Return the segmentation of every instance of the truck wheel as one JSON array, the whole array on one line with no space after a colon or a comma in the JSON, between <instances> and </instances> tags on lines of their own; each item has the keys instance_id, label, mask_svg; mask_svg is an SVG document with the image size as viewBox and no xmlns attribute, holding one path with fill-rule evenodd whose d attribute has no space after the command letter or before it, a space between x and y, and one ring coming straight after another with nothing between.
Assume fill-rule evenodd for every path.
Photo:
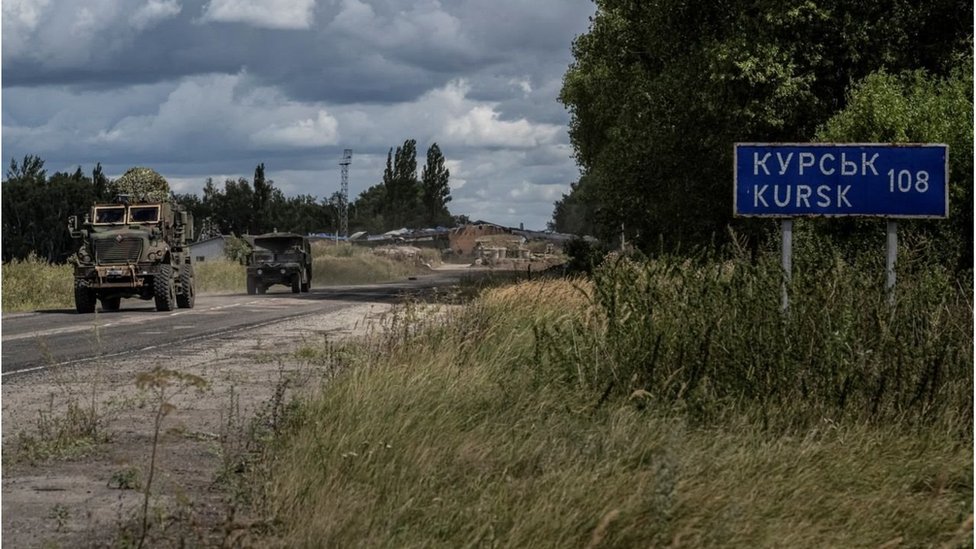
<instances>
[{"instance_id":1,"label":"truck wheel","mask_svg":"<svg viewBox=\"0 0 976 549\"><path fill-rule=\"evenodd\" d=\"M260 282L256 282L256 287L257 293L262 295L266 293L267 287L264 283Z\"/></svg>"},{"instance_id":2,"label":"truck wheel","mask_svg":"<svg viewBox=\"0 0 976 549\"><path fill-rule=\"evenodd\" d=\"M100 301L101 301L102 309L104 311L118 311L120 308L121 298L119 295L114 297L102 297Z\"/></svg>"},{"instance_id":3,"label":"truck wheel","mask_svg":"<svg viewBox=\"0 0 976 549\"><path fill-rule=\"evenodd\" d=\"M176 305L176 299L175 290L172 278L172 266L168 265L161 265L159 273L154 276L153 286L155 306L157 311L170 311L174 309Z\"/></svg>"},{"instance_id":4,"label":"truck wheel","mask_svg":"<svg viewBox=\"0 0 976 549\"><path fill-rule=\"evenodd\" d=\"M292 276L291 287L292 293L300 293L301 289L300 274L296 274Z\"/></svg>"},{"instance_id":5,"label":"truck wheel","mask_svg":"<svg viewBox=\"0 0 976 549\"><path fill-rule=\"evenodd\" d=\"M301 292L305 293L309 292L310 288L310 284L309 282L305 282L301 284Z\"/></svg>"},{"instance_id":6,"label":"truck wheel","mask_svg":"<svg viewBox=\"0 0 976 549\"><path fill-rule=\"evenodd\" d=\"M180 276L181 294L176 295L177 307L186 309L193 308L195 301L195 295L193 269L191 265L182 265Z\"/></svg>"},{"instance_id":7,"label":"truck wheel","mask_svg":"<svg viewBox=\"0 0 976 549\"><path fill-rule=\"evenodd\" d=\"M75 280L74 292L76 311L80 314L94 313L96 302L95 292L89 288L87 283L83 280Z\"/></svg>"},{"instance_id":8,"label":"truck wheel","mask_svg":"<svg viewBox=\"0 0 976 549\"><path fill-rule=\"evenodd\" d=\"M249 274L246 279L247 290L247 294L253 295L257 292L256 283L254 277Z\"/></svg>"}]
</instances>

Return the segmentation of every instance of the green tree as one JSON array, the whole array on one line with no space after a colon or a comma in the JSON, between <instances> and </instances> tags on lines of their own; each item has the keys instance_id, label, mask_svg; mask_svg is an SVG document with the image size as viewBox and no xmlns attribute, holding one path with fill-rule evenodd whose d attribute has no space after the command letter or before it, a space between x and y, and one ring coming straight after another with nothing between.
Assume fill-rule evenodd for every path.
<instances>
[{"instance_id":1,"label":"green tree","mask_svg":"<svg viewBox=\"0 0 976 549\"><path fill-rule=\"evenodd\" d=\"M559 232L580 235L595 235L597 227L596 225L601 213L601 205L599 196L594 192L594 179L590 176L584 175L576 182L571 184L571 188L569 194L563 194L562 198L555 203L552 221L549 225L552 230Z\"/></svg>"},{"instance_id":2,"label":"green tree","mask_svg":"<svg viewBox=\"0 0 976 549\"><path fill-rule=\"evenodd\" d=\"M40 185L46 182L46 170L43 170L44 162L41 158L34 155L25 155L22 162L18 163L16 159L11 159L11 163L6 175L7 182L16 182L31 183Z\"/></svg>"},{"instance_id":3,"label":"green tree","mask_svg":"<svg viewBox=\"0 0 976 549\"><path fill-rule=\"evenodd\" d=\"M732 219L732 155L735 142L800 142L812 140L817 128L844 106L849 85L884 67L892 73L921 68L936 76L946 75L957 53L971 49L973 5L965 2L910 0L790 0L783 2L736 0L719 3L689 3L684 0L596 0L597 10L588 31L573 42L574 61L565 75L560 99L571 113L570 137L583 173L591 177L595 196L600 196L602 207L594 220L598 235L607 238L624 222L630 239L646 250L660 242L670 247L708 242L724 235ZM740 232L757 233L756 223L739 223Z\"/></svg>"},{"instance_id":4,"label":"green tree","mask_svg":"<svg viewBox=\"0 0 976 549\"><path fill-rule=\"evenodd\" d=\"M232 234L239 235L246 234L253 225L253 212L252 207L254 200L254 194L250 182L245 178L241 177L236 180L230 179L225 180L223 191L217 195L218 199L214 211L214 220L224 234Z\"/></svg>"},{"instance_id":5,"label":"green tree","mask_svg":"<svg viewBox=\"0 0 976 549\"><path fill-rule=\"evenodd\" d=\"M387 200L385 195L387 186L381 183L364 190L349 207L350 227L350 232L365 231L376 234L387 230L384 216Z\"/></svg>"},{"instance_id":6,"label":"green tree","mask_svg":"<svg viewBox=\"0 0 976 549\"><path fill-rule=\"evenodd\" d=\"M198 238L203 230L206 218L210 217L209 209L202 199L195 194L191 193L173 193L173 201L182 206L192 215L193 221L193 239Z\"/></svg>"},{"instance_id":7,"label":"green tree","mask_svg":"<svg viewBox=\"0 0 976 549\"><path fill-rule=\"evenodd\" d=\"M438 145L434 143L427 149L426 162L422 170L421 184L423 212L422 225L429 227L440 225L449 225L453 222L446 204L451 200L449 182L450 172L445 165L445 159Z\"/></svg>"},{"instance_id":8,"label":"green tree","mask_svg":"<svg viewBox=\"0 0 976 549\"><path fill-rule=\"evenodd\" d=\"M387 166L385 171L383 184L385 188L384 192L385 206L383 210L383 217L394 229L410 224L414 224L419 216L420 210L420 184L417 178L416 141L412 139L408 139L388 155ZM390 161L392 155L392 166Z\"/></svg>"},{"instance_id":9,"label":"green tree","mask_svg":"<svg viewBox=\"0 0 976 549\"><path fill-rule=\"evenodd\" d=\"M294 232L300 234L306 234L314 232L324 232L334 223L326 205L319 203L316 197L311 195L298 195L293 197L289 197L286 202L286 210L288 214L288 220L283 222L278 228L282 232Z\"/></svg>"},{"instance_id":10,"label":"green tree","mask_svg":"<svg viewBox=\"0 0 976 549\"><path fill-rule=\"evenodd\" d=\"M253 204L252 208L253 214L252 224L250 230L252 234L261 234L270 231L269 223L271 216L272 199L274 187L273 181L266 180L264 162L255 167L253 182Z\"/></svg>"},{"instance_id":11,"label":"green tree","mask_svg":"<svg viewBox=\"0 0 976 549\"><path fill-rule=\"evenodd\" d=\"M98 162L93 170L91 178L93 186L93 189L97 202L108 201L113 197L109 197L109 179L104 175L102 167Z\"/></svg>"},{"instance_id":12,"label":"green tree","mask_svg":"<svg viewBox=\"0 0 976 549\"><path fill-rule=\"evenodd\" d=\"M21 163L13 159L3 184L2 203L3 259L24 258L33 253L52 262L63 262L76 247L66 229L67 218L73 215L83 218L98 198L92 179L84 175L80 167L73 172L57 172L48 177L42 158L32 155L26 155Z\"/></svg>"},{"instance_id":13,"label":"green tree","mask_svg":"<svg viewBox=\"0 0 976 549\"><path fill-rule=\"evenodd\" d=\"M828 120L817 132L817 140L829 142L903 143L944 143L949 145L950 217L948 221L902 221L900 231L907 238L924 238L938 244L929 248L944 263L955 265L957 270L971 269L973 265L973 60L971 56L960 58L948 77L933 76L922 70L907 71L897 74L880 71L870 74L851 89L846 107ZM818 224L825 233L857 243L869 239L871 246L877 247L874 222L851 220L837 220Z\"/></svg>"}]
</instances>

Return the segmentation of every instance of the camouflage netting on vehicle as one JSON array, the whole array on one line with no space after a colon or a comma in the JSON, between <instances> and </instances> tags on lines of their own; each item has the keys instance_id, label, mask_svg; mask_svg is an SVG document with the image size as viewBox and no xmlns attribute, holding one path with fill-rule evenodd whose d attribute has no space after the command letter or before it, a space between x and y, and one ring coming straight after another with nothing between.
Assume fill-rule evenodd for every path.
<instances>
[{"instance_id":1,"label":"camouflage netting on vehicle","mask_svg":"<svg viewBox=\"0 0 976 549\"><path fill-rule=\"evenodd\" d=\"M156 202L168 200L170 196L170 188L166 179L157 172L149 168L141 167L133 167L120 177L112 182L112 190L114 195L129 195L134 200Z\"/></svg>"}]
</instances>

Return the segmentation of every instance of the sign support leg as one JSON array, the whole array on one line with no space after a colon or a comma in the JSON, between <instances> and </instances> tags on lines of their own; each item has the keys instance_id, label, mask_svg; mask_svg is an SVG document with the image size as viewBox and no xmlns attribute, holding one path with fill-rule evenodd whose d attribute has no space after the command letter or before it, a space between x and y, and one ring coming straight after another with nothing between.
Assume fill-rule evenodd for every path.
<instances>
[{"instance_id":1,"label":"sign support leg","mask_svg":"<svg viewBox=\"0 0 976 549\"><path fill-rule=\"evenodd\" d=\"M781 222L781 263L783 272L782 293L782 300L781 309L783 313L787 313L789 308L789 296L788 287L791 280L792 270L792 243L793 219L783 219Z\"/></svg>"},{"instance_id":2,"label":"sign support leg","mask_svg":"<svg viewBox=\"0 0 976 549\"><path fill-rule=\"evenodd\" d=\"M898 241L897 236L897 221L888 220L887 225L886 266L886 284L885 286L889 305L893 306L895 301L895 293L896 275L895 268L896 262Z\"/></svg>"}]
</instances>

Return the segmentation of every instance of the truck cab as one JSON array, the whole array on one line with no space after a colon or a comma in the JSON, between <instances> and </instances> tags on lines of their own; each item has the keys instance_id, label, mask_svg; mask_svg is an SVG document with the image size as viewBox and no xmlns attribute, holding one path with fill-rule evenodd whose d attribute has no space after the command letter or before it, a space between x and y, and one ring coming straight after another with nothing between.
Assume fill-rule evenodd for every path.
<instances>
[{"instance_id":1,"label":"truck cab","mask_svg":"<svg viewBox=\"0 0 976 549\"><path fill-rule=\"evenodd\" d=\"M310 245L307 237L291 233L280 233L275 232L249 238L252 248L246 260L247 294L264 294L270 286L277 284L289 286L293 293L309 292L312 275L312 259Z\"/></svg>"}]
</instances>

